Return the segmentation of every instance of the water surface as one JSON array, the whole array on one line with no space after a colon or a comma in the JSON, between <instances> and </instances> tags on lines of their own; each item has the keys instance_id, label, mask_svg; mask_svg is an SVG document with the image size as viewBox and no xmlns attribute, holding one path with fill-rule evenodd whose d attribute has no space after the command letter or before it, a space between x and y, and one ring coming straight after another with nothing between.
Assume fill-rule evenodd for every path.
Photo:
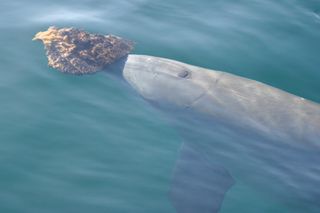
<instances>
[{"instance_id":1,"label":"water surface","mask_svg":"<svg viewBox=\"0 0 320 213\"><path fill-rule=\"evenodd\" d=\"M52 25L60 27L71 26L102 34L112 33L136 41L135 54L145 54L169 58L208 68L225 71L260 81L320 103L320 59L320 2L315 0L300 1L296 0L271 1L245 0L238 1L204 0L199 1L139 0L100 0L76 0L55 1L41 0L19 1L1 0L0 5L0 107L0 212L113 212L165 213L175 212L167 197L171 174L181 141L176 131L168 126L165 121L138 97L128 91L104 73L88 76L77 77L59 73L47 66L42 44L30 41L34 34ZM240 182L227 194L221 213L238 212L294 212L288 206L259 193Z\"/></svg>"}]
</instances>

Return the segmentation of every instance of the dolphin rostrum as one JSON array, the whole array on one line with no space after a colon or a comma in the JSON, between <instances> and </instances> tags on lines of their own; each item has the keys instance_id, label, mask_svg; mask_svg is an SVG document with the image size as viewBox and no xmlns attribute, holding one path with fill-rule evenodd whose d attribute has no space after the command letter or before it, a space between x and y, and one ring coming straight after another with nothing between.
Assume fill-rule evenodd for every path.
<instances>
[{"instance_id":1,"label":"dolphin rostrum","mask_svg":"<svg viewBox=\"0 0 320 213\"><path fill-rule=\"evenodd\" d=\"M184 141L173 174L170 196L173 205L178 213L212 213L219 212L226 192L239 180L253 187L259 191L272 194L292 204L296 201L306 204L307 208L303 207L303 212L320 212L320 105L313 102L259 82L224 72L211 70L168 59L144 55L130 55L108 67L109 71L123 79L144 99L166 116L170 125L175 127Z\"/></svg>"}]
</instances>

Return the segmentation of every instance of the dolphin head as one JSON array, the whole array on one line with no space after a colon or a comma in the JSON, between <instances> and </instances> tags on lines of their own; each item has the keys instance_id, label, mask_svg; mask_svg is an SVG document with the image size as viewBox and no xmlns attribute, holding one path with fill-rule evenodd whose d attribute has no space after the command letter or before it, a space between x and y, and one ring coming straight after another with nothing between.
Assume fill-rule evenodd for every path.
<instances>
[{"instance_id":1,"label":"dolphin head","mask_svg":"<svg viewBox=\"0 0 320 213\"><path fill-rule=\"evenodd\" d=\"M209 73L215 78L210 77L208 81L207 72L198 72L198 70L204 69L198 67L167 59L149 56L133 55L129 55L129 56L123 70L123 76L126 80L142 97L151 102L161 106L169 107L188 108L208 91L210 87L214 82L212 79L218 79L220 73L218 72Z\"/></svg>"}]
</instances>

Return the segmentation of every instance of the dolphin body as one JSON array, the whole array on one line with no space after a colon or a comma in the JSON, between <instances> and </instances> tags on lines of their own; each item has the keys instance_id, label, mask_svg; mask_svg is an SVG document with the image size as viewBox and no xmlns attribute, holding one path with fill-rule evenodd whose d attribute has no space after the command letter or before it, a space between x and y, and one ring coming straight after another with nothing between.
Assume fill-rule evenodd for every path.
<instances>
[{"instance_id":1,"label":"dolphin body","mask_svg":"<svg viewBox=\"0 0 320 213\"><path fill-rule=\"evenodd\" d=\"M177 129L184 141L174 170L170 196L173 205L178 213L212 213L219 212L226 192L239 180L262 192L270 193L276 195L290 205L295 205L296 201L306 204L307 208L296 206L296 208L303 208L303 212L319 212L320 200L320 105L259 82L227 73L198 67L172 60L156 57L140 55L129 55L121 65L121 72L116 72L139 94L168 118L168 122Z\"/></svg>"}]
</instances>

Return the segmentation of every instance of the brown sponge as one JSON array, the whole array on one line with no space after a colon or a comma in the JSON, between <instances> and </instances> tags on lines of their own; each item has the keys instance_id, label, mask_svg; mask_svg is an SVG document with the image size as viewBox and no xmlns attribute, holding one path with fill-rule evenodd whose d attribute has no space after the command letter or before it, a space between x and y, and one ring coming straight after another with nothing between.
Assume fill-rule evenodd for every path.
<instances>
[{"instance_id":1,"label":"brown sponge","mask_svg":"<svg viewBox=\"0 0 320 213\"><path fill-rule=\"evenodd\" d=\"M49 27L47 31L37 33L33 39L34 40L42 40L45 46L49 66L55 68L64 73L79 74L85 74L97 72L102 69L107 65L112 63L130 53L133 48L133 42L121 38L113 35L103 35L91 34L81 30L73 28L63 28Z\"/></svg>"}]
</instances>

